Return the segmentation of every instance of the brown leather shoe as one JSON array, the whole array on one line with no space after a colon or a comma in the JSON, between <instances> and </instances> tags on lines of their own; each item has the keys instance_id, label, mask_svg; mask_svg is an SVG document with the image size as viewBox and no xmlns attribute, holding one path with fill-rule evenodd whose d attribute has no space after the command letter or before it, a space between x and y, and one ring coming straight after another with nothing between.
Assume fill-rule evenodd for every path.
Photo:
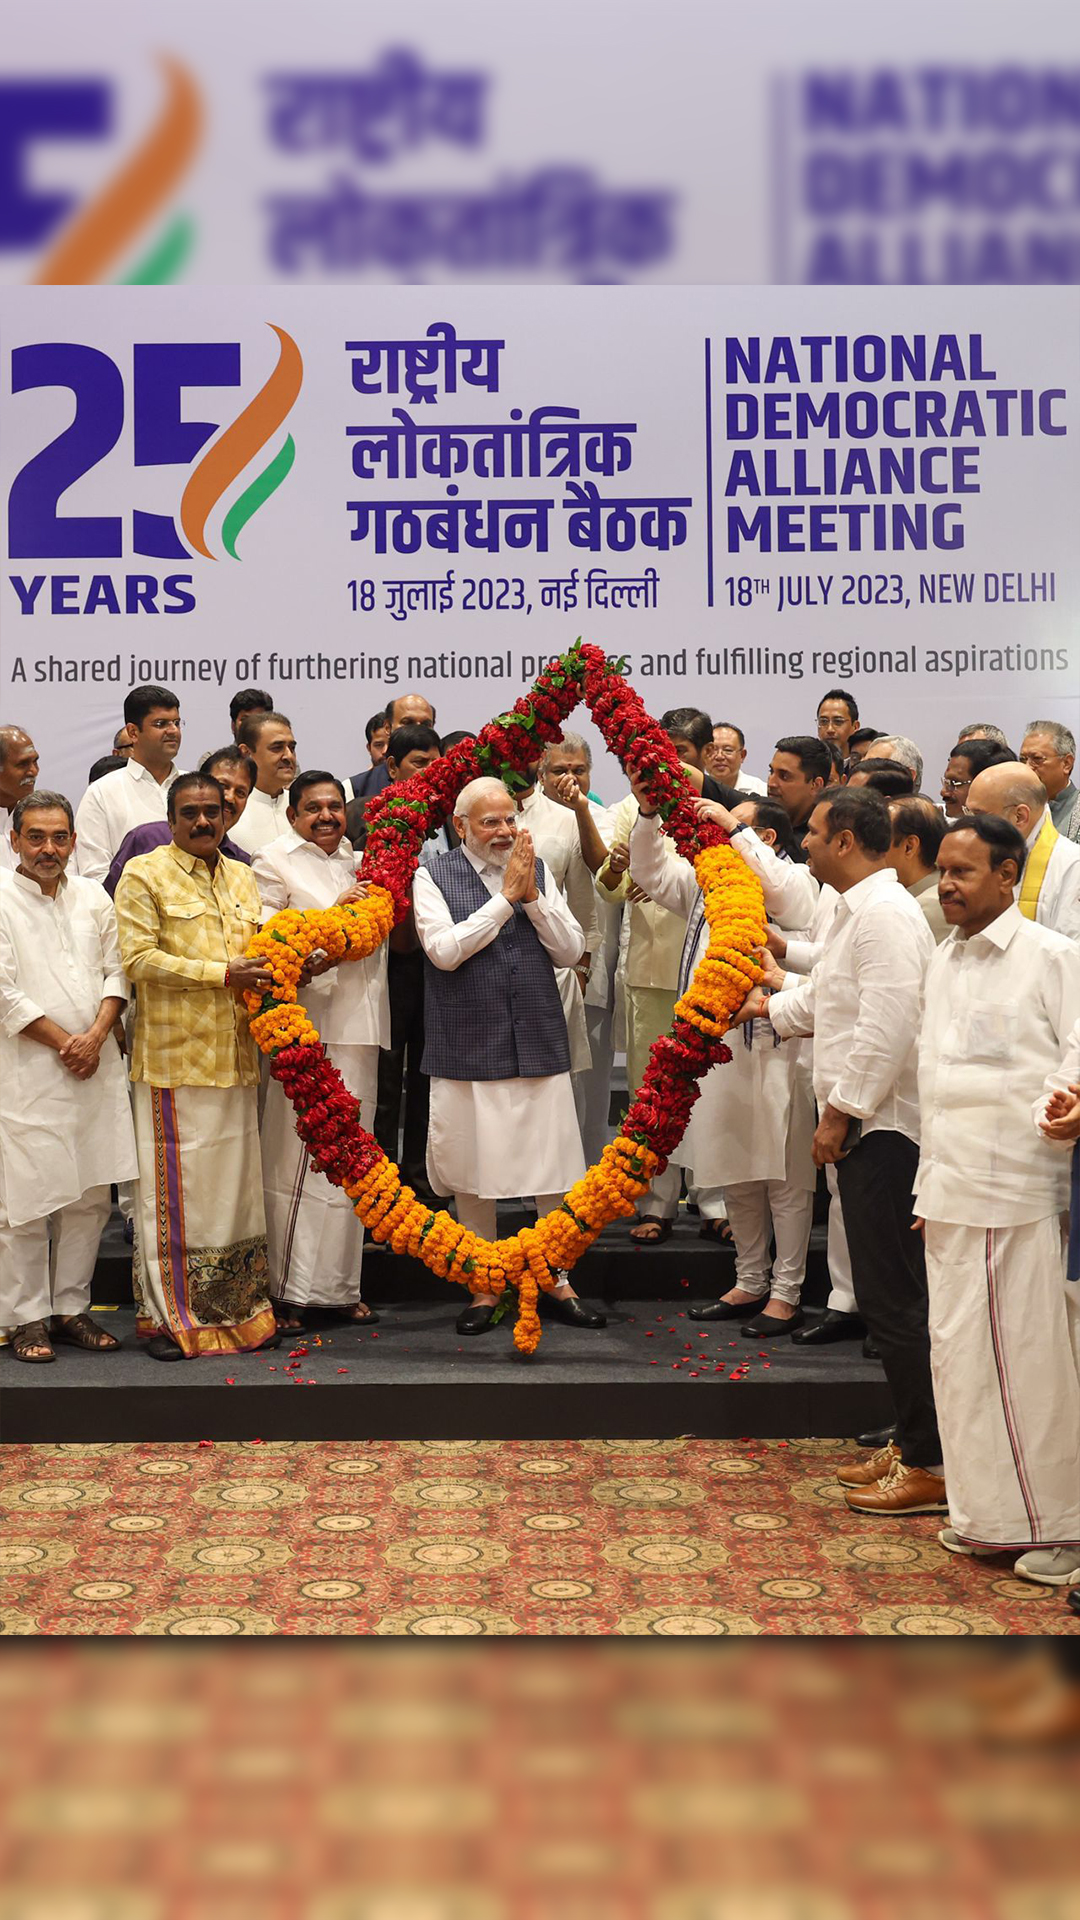
<instances>
[{"instance_id":1,"label":"brown leather shoe","mask_svg":"<svg viewBox=\"0 0 1080 1920\"><path fill-rule=\"evenodd\" d=\"M862 1488L874 1485L888 1474L894 1462L900 1459L900 1452L891 1439L882 1447L873 1452L868 1459L858 1462L847 1463L837 1470L836 1478L841 1485L847 1488Z\"/></svg>"},{"instance_id":2,"label":"brown leather shoe","mask_svg":"<svg viewBox=\"0 0 1080 1920\"><path fill-rule=\"evenodd\" d=\"M944 1478L920 1468L908 1466L896 1458L886 1476L871 1486L848 1491L845 1496L848 1506L854 1511L871 1514L900 1515L948 1511Z\"/></svg>"}]
</instances>

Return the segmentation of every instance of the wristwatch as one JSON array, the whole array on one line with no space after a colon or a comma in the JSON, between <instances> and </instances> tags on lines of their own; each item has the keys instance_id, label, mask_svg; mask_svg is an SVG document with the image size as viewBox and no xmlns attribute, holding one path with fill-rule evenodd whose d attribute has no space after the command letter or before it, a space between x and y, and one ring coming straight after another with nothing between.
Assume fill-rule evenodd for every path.
<instances>
[{"instance_id":1,"label":"wristwatch","mask_svg":"<svg viewBox=\"0 0 1080 1920\"><path fill-rule=\"evenodd\" d=\"M729 840L741 833L748 830L748 824L744 822L740 822L729 830Z\"/></svg>"}]
</instances>

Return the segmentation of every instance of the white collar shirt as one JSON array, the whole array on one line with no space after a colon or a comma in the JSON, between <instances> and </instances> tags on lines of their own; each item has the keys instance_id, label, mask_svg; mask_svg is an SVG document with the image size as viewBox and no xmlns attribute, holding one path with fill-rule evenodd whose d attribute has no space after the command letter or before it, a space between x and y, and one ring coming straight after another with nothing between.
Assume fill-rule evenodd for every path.
<instances>
[{"instance_id":1,"label":"white collar shirt","mask_svg":"<svg viewBox=\"0 0 1080 1920\"><path fill-rule=\"evenodd\" d=\"M390 1026L387 981L387 945L385 941L366 959L340 963L308 983L300 997L327 1044L390 1046ZM303 911L331 908L354 881L357 863L350 841L343 839L332 856L291 829L253 854L252 869L263 903L263 922L287 908Z\"/></svg>"},{"instance_id":2,"label":"white collar shirt","mask_svg":"<svg viewBox=\"0 0 1080 1920\"><path fill-rule=\"evenodd\" d=\"M149 770L130 758L123 767L92 782L81 800L75 816L76 858L79 875L103 882L124 838L135 826L167 819L167 793L180 772L175 770L160 784Z\"/></svg>"},{"instance_id":3,"label":"white collar shirt","mask_svg":"<svg viewBox=\"0 0 1080 1920\"><path fill-rule=\"evenodd\" d=\"M287 790L276 796L268 796L255 787L250 793L243 811L233 827L228 830L232 842L253 856L261 849L291 830L288 818L289 797Z\"/></svg>"},{"instance_id":4,"label":"white collar shirt","mask_svg":"<svg viewBox=\"0 0 1080 1920\"><path fill-rule=\"evenodd\" d=\"M1080 1015L1080 954L1066 937L1028 920L1012 905L982 932L965 938L955 929L936 951L928 969L918 1071L922 1135L915 1196L916 1213L936 1221L987 1228L1023 1224L1057 1213L1068 1206L1069 1154L1036 1132L1030 1120L1048 1077L1059 1067L1073 1025Z\"/></svg>"},{"instance_id":5,"label":"white collar shirt","mask_svg":"<svg viewBox=\"0 0 1080 1920\"><path fill-rule=\"evenodd\" d=\"M924 915L891 868L881 868L840 895L821 956L807 980L767 1000L768 1017L784 1039L814 1033L813 1080L819 1111L827 1104L862 1121L864 1131L897 1131L916 1142L919 1137L917 1054L925 973L935 945Z\"/></svg>"}]
</instances>

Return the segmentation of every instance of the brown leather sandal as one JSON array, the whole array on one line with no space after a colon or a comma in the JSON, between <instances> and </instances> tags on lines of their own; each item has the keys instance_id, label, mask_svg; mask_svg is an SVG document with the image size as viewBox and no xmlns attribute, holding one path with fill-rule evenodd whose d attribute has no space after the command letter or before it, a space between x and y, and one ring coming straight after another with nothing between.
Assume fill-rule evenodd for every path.
<instances>
[{"instance_id":1,"label":"brown leather sandal","mask_svg":"<svg viewBox=\"0 0 1080 1920\"><path fill-rule=\"evenodd\" d=\"M44 1320L26 1323L14 1329L11 1336L11 1351L15 1359L27 1364L48 1364L56 1360Z\"/></svg>"},{"instance_id":2,"label":"brown leather sandal","mask_svg":"<svg viewBox=\"0 0 1080 1920\"><path fill-rule=\"evenodd\" d=\"M54 1315L49 1326L52 1340L58 1343L71 1345L86 1351L104 1352L118 1350L120 1345L119 1340L105 1329L95 1325L86 1312L66 1321Z\"/></svg>"}]
</instances>

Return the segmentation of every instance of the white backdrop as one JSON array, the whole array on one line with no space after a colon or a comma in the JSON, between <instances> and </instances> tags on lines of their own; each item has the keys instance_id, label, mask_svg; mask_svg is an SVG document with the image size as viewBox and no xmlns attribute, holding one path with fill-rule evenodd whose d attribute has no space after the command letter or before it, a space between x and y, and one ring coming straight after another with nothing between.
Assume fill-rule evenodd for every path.
<instances>
[{"instance_id":1,"label":"white backdrop","mask_svg":"<svg viewBox=\"0 0 1080 1920\"><path fill-rule=\"evenodd\" d=\"M836 684L854 689L864 722L910 734L924 749L932 789L961 723L996 719L1017 745L1026 719L1080 717L1080 553L1077 540L1080 294L1068 289L545 288L210 289L195 288L9 289L0 300L0 452L6 540L0 582L0 718L26 726L42 748L42 779L80 796L90 761L108 750L128 686L146 678L177 688L185 722L184 764L228 738L227 701L240 684L265 686L296 725L302 762L351 773L364 766L363 721L393 693L421 687L437 705L440 728L477 727L527 686L537 666L580 634L620 655L653 711L690 702L743 726L758 774L780 733L813 730L817 698ZM431 353L429 327L456 328L457 353ZM606 798L622 790L610 768L597 781ZM274 404L291 366L301 384Z\"/></svg>"}]
</instances>

